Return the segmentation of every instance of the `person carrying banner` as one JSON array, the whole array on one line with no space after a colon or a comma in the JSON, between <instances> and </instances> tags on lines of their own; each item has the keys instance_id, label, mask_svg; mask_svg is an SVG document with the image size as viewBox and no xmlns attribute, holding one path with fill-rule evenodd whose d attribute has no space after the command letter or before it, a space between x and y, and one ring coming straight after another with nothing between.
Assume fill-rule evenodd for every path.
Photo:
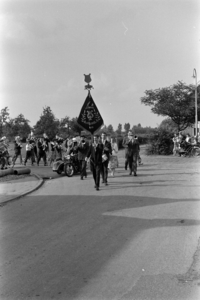
<instances>
[{"instance_id":1,"label":"person carrying banner","mask_svg":"<svg viewBox=\"0 0 200 300\"><path fill-rule=\"evenodd\" d=\"M107 179L108 177L108 168L109 158L111 154L112 156L112 150L111 143L107 140L107 136L105 132L102 132L101 137L101 142L103 145L102 165L101 169L102 183L105 183L103 184L108 185Z\"/></svg>"},{"instance_id":2,"label":"person carrying banner","mask_svg":"<svg viewBox=\"0 0 200 300\"><path fill-rule=\"evenodd\" d=\"M103 144L99 142L98 137L99 139L98 135L94 135L93 140L93 141L89 147L89 150L87 155L85 159L87 162L90 158L90 167L93 177L95 184L94 188L95 187L97 191L99 191L100 181L100 174L102 166L103 145Z\"/></svg>"}]
</instances>

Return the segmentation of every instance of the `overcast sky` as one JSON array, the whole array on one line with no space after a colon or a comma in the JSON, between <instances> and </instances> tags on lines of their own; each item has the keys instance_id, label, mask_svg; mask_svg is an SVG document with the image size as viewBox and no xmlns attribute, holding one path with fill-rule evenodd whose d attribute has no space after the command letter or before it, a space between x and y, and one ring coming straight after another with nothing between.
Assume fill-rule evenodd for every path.
<instances>
[{"instance_id":1,"label":"overcast sky","mask_svg":"<svg viewBox=\"0 0 200 300\"><path fill-rule=\"evenodd\" d=\"M165 87L176 83L180 80L188 84L194 83L192 76L194 67L200 79L200 0L133 0L127 1L71 0L0 0L0 76L0 109L8 106L12 119L21 113L30 121L31 126L35 125L43 111L43 107L50 106L56 117L60 119L69 116L70 118L78 116L87 95L83 74L91 74L93 87L92 95L106 125L112 124L115 130L120 122L123 125L128 122L133 126L139 123L143 126L156 127L164 119L152 113L149 107L142 105L140 99L144 94L145 90Z\"/></svg>"}]
</instances>

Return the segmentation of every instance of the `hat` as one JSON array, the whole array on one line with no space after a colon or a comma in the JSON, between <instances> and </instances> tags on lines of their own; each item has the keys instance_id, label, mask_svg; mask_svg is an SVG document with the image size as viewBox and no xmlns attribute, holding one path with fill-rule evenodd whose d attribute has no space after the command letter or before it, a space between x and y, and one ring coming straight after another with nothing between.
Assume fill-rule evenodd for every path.
<instances>
[{"instance_id":1,"label":"hat","mask_svg":"<svg viewBox=\"0 0 200 300\"><path fill-rule=\"evenodd\" d=\"M7 139L6 138L6 136L4 136L0 139L3 140Z\"/></svg>"},{"instance_id":2,"label":"hat","mask_svg":"<svg viewBox=\"0 0 200 300\"><path fill-rule=\"evenodd\" d=\"M77 142L76 138L72 138L73 143L74 142Z\"/></svg>"}]
</instances>

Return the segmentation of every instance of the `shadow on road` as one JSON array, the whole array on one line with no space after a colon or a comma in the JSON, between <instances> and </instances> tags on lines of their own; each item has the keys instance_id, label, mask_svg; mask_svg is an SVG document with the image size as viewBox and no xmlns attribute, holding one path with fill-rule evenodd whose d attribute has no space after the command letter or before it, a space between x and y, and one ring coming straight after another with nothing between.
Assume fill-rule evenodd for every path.
<instances>
[{"instance_id":1,"label":"shadow on road","mask_svg":"<svg viewBox=\"0 0 200 300\"><path fill-rule=\"evenodd\" d=\"M89 281L95 278L109 262L114 257L123 250L129 242L137 237L142 231L154 228L193 226L200 226L200 221L191 219L163 219L159 218L145 219L112 214L117 211L154 205L188 201L188 199L177 199L125 196L79 196L29 196L0 209L1 227L6 228L6 232L0 231L2 249L1 254L2 263L1 272L4 279L1 285L1 299L35 299L35 297L45 300L53 298L58 299L72 299L76 298ZM190 199L190 202L199 201L196 199Z\"/></svg>"}]
</instances>

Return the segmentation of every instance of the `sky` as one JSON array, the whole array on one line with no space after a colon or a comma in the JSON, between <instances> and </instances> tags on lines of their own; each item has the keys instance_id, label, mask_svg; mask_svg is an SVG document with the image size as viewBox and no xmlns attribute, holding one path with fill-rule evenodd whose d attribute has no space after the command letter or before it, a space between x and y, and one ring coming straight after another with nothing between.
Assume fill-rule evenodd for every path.
<instances>
[{"instance_id":1,"label":"sky","mask_svg":"<svg viewBox=\"0 0 200 300\"><path fill-rule=\"evenodd\" d=\"M145 90L161 88L175 84L180 80L188 84L194 84L193 72L194 67L200 77L200 0L124 0L120 1L112 0L11 0L0 0L0 110L7 106L9 110L11 119L22 113L30 121L30 125L34 126L41 116L44 107L49 106L57 119L78 117L82 106L87 96L87 92L84 88L84 74L91 74L93 88L90 92L104 120L105 126L111 124L116 130L119 124L130 123L131 127L140 123L144 127L148 126L157 127L164 118L153 114L150 107L141 104L141 97L145 96Z\"/></svg>"}]
</instances>

